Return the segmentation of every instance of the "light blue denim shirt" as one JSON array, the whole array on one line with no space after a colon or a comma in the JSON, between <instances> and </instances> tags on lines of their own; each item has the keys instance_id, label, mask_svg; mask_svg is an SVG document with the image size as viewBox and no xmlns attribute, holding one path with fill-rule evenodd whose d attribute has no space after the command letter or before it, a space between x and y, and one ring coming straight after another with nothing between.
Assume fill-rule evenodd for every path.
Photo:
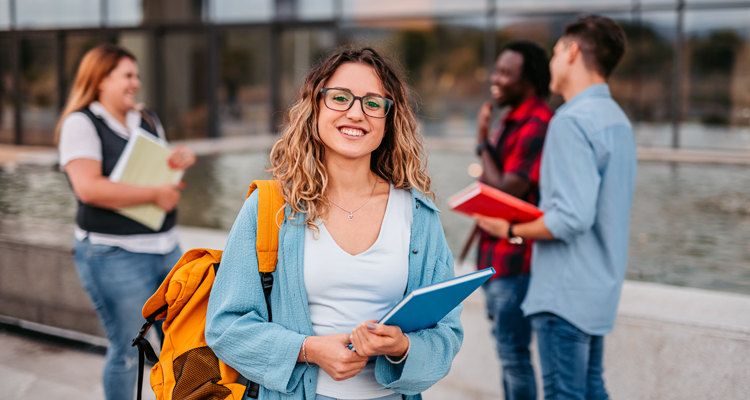
<instances>
[{"instance_id":1,"label":"light blue denim shirt","mask_svg":"<svg viewBox=\"0 0 750 400\"><path fill-rule=\"evenodd\" d=\"M585 89L558 109L549 126L541 161L540 184L540 204L545 224L556 240L535 241L533 250L530 286L522 306L525 316L547 311L561 317L588 334L601 335L609 333L613 328L625 273L628 253L630 212L635 188L637 163L635 142L631 124L622 110L612 98L607 84L596 84Z\"/></svg>"},{"instance_id":2,"label":"light blue denim shirt","mask_svg":"<svg viewBox=\"0 0 750 400\"><path fill-rule=\"evenodd\" d=\"M209 301L205 333L207 343L220 359L237 370L245 377L261 385L260 399L315 399L318 369L296 362L304 337L314 335L310 317L304 280L304 215L298 215L293 223L285 219L280 231L278 261L270 300L274 322L269 323L259 275L256 247L258 198L256 190L245 203L232 228ZM462 345L463 329L459 318L463 306L458 306L434 327L407 334L411 343L409 355L402 364L391 364L383 356L377 357L375 371L377 380L383 387L405 395L408 400L422 399L420 394L448 374L453 360ZM449 279L454 276L453 257L447 245L437 209L433 203L416 190L412 190L413 223L411 231L407 293L422 286ZM291 212L288 206L286 212L287 218Z\"/></svg>"}]
</instances>

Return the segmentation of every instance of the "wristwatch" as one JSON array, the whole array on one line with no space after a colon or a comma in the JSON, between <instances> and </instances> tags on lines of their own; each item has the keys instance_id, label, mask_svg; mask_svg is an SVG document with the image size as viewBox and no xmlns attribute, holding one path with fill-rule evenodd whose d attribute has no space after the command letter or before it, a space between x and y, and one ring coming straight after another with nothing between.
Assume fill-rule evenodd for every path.
<instances>
[{"instance_id":1,"label":"wristwatch","mask_svg":"<svg viewBox=\"0 0 750 400\"><path fill-rule=\"evenodd\" d=\"M523 244L524 243L524 239L514 234L513 231L514 223L510 223L508 229L508 239L509 243L517 245L519 244Z\"/></svg>"},{"instance_id":2,"label":"wristwatch","mask_svg":"<svg viewBox=\"0 0 750 400\"><path fill-rule=\"evenodd\" d=\"M490 150L491 146L488 140L484 140L477 145L475 150L477 155L477 156L481 156L481 153L485 150Z\"/></svg>"}]
</instances>

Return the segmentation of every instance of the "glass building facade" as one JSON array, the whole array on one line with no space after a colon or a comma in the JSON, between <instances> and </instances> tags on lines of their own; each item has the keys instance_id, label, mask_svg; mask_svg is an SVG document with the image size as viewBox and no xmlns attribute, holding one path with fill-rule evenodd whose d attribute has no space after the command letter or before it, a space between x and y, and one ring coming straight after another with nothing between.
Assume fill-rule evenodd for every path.
<instances>
[{"instance_id":1,"label":"glass building facade","mask_svg":"<svg viewBox=\"0 0 750 400\"><path fill-rule=\"evenodd\" d=\"M55 126L83 53L104 41L124 45L138 57L143 83L139 98L160 115L170 140L269 134L275 132L304 75L327 51L340 44L369 45L402 62L408 82L415 91L415 106L426 136L463 137L474 135L476 111L489 96L486 77L499 50L510 40L532 40L550 51L565 25L584 13L595 13L613 18L623 26L629 39L628 53L610 81L614 96L633 121L640 146L716 149L750 149L750 1L724 0L467 0L381 0L376 2L353 0L0 0L0 144L53 145ZM552 106L560 105L561 99L552 97Z\"/></svg>"}]
</instances>

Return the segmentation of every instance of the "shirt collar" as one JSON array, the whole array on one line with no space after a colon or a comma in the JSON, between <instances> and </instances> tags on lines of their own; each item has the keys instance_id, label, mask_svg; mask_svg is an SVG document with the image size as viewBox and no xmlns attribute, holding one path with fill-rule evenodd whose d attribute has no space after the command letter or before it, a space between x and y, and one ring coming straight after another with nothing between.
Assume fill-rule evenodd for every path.
<instances>
[{"instance_id":1,"label":"shirt collar","mask_svg":"<svg viewBox=\"0 0 750 400\"><path fill-rule=\"evenodd\" d=\"M112 116L100 102L94 101L89 106L89 110L98 117L102 118L107 125L111 129L118 135L126 139L130 138L132 132L134 132L140 128L141 120L141 116L139 112L134 110L129 110L126 115L126 126L123 126L117 119Z\"/></svg>"},{"instance_id":2,"label":"shirt collar","mask_svg":"<svg viewBox=\"0 0 750 400\"><path fill-rule=\"evenodd\" d=\"M410 191L412 196L416 201L421 203L432 210L436 212L440 213L440 211L437 207L428 197L423 194L416 188L411 188Z\"/></svg>"},{"instance_id":3,"label":"shirt collar","mask_svg":"<svg viewBox=\"0 0 750 400\"><path fill-rule=\"evenodd\" d=\"M542 100L535 96L529 98L525 100L517 107L507 114L503 121L507 122L513 120L518 121L527 118L529 114L536 104Z\"/></svg>"},{"instance_id":4,"label":"shirt collar","mask_svg":"<svg viewBox=\"0 0 750 400\"><path fill-rule=\"evenodd\" d=\"M563 104L557 111L557 113L571 106L576 103L589 98L593 98L597 97L604 98L611 98L611 94L607 83L600 83L598 84L594 84L588 87L577 94L572 98Z\"/></svg>"}]
</instances>

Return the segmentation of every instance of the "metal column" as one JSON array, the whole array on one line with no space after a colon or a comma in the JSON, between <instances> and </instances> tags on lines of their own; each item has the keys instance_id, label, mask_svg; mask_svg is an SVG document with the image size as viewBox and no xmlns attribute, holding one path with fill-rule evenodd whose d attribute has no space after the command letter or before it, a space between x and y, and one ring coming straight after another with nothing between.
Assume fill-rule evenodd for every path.
<instances>
[{"instance_id":1,"label":"metal column","mask_svg":"<svg viewBox=\"0 0 750 400\"><path fill-rule=\"evenodd\" d=\"M487 72L487 77L491 73L494 67L496 56L496 29L495 25L496 11L496 5L494 0L488 0L487 17L487 25L485 35L484 65ZM485 90L489 90L489 85L484 85L488 88Z\"/></svg>"},{"instance_id":2,"label":"metal column","mask_svg":"<svg viewBox=\"0 0 750 400\"><path fill-rule=\"evenodd\" d=\"M208 91L207 99L208 103L208 136L212 138L219 137L220 133L218 126L217 88L218 70L218 53L217 49L218 43L218 39L216 29L214 25L210 24L207 30L208 53L207 62L207 69L208 77L207 81Z\"/></svg>"},{"instance_id":3,"label":"metal column","mask_svg":"<svg viewBox=\"0 0 750 400\"><path fill-rule=\"evenodd\" d=\"M685 0L679 0L677 7L677 17L675 41L674 66L673 74L672 97L672 148L676 149L680 147L680 125L682 106L682 77L683 71L682 64L682 56L684 36L684 20Z\"/></svg>"}]
</instances>

